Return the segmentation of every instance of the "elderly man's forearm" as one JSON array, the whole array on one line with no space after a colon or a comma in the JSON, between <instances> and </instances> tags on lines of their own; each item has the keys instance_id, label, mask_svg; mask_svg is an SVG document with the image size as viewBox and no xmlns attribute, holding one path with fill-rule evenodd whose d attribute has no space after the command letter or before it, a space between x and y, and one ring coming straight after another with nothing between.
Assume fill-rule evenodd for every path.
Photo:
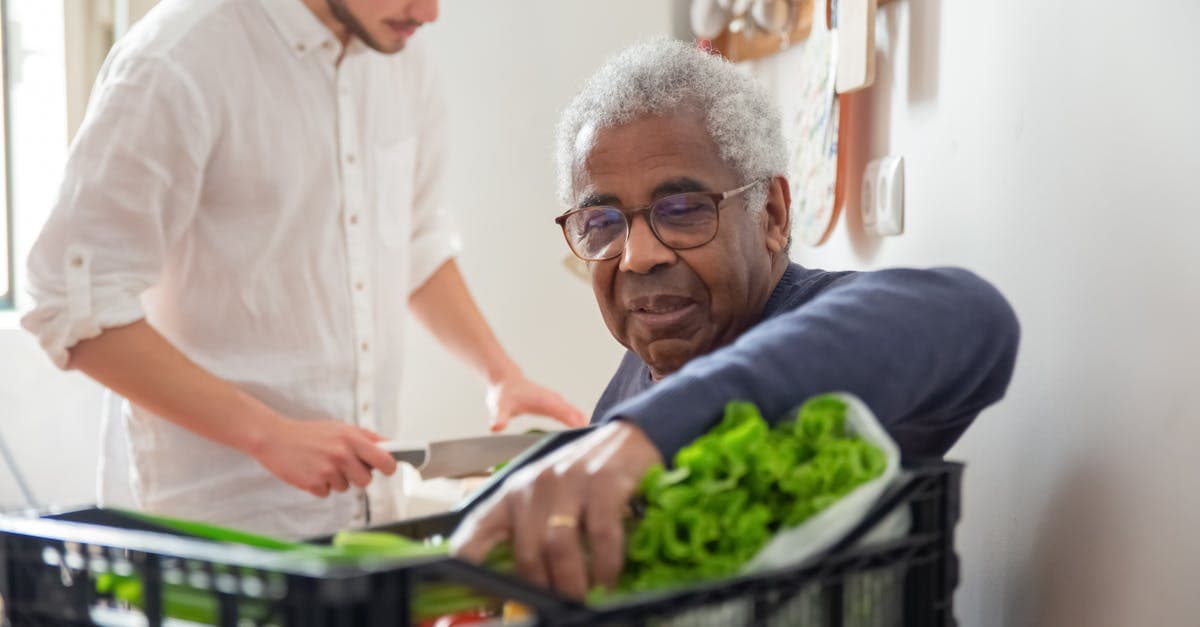
<instances>
[{"instance_id":1,"label":"elderly man's forearm","mask_svg":"<svg viewBox=\"0 0 1200 627\"><path fill-rule=\"evenodd\" d=\"M856 393L873 409L908 456L944 454L980 410L1002 396L1013 371L1019 332L1016 316L1001 295L990 284L963 270L941 269L925 271L899 270L849 275L805 306L760 323L729 346L695 360L648 391L614 407L605 418L625 418L641 426L667 458L716 423L727 400L738 399L754 401L767 416L778 417L814 394L837 390Z\"/></svg>"}]
</instances>

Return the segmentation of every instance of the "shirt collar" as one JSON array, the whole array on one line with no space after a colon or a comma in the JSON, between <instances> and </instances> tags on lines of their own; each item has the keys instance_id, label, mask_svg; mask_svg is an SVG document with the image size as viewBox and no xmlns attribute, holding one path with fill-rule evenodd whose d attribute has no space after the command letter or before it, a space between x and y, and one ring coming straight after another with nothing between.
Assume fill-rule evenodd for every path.
<instances>
[{"instance_id":1,"label":"shirt collar","mask_svg":"<svg viewBox=\"0 0 1200 627\"><path fill-rule=\"evenodd\" d=\"M338 55L341 47L332 31L300 0L260 0L278 33L296 56L303 57L317 50L323 50Z\"/></svg>"}]
</instances>

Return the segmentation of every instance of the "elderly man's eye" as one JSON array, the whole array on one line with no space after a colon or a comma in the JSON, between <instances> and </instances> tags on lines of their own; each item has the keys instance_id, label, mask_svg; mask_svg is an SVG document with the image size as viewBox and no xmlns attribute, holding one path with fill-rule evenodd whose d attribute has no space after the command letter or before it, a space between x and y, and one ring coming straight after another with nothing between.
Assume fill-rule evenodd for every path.
<instances>
[{"instance_id":1,"label":"elderly man's eye","mask_svg":"<svg viewBox=\"0 0 1200 627\"><path fill-rule=\"evenodd\" d=\"M666 218L674 218L691 215L702 209L700 203L678 202L674 202L661 205L658 212L659 216Z\"/></svg>"},{"instance_id":2,"label":"elderly man's eye","mask_svg":"<svg viewBox=\"0 0 1200 627\"><path fill-rule=\"evenodd\" d=\"M589 213L585 221L584 228L585 234L599 231L602 232L616 228L622 221L621 217L615 212L611 211L595 211Z\"/></svg>"},{"instance_id":3,"label":"elderly man's eye","mask_svg":"<svg viewBox=\"0 0 1200 627\"><path fill-rule=\"evenodd\" d=\"M715 207L704 199L686 196L663 199L655 207L655 218L658 223L664 226L675 227L693 227L710 223L715 215Z\"/></svg>"}]
</instances>

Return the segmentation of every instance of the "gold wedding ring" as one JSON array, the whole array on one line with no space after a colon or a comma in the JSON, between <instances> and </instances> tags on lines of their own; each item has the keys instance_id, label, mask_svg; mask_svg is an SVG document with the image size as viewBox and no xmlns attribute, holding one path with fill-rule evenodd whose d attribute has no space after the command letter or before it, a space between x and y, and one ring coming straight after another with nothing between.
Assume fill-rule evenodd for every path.
<instances>
[{"instance_id":1,"label":"gold wedding ring","mask_svg":"<svg viewBox=\"0 0 1200 627\"><path fill-rule=\"evenodd\" d=\"M568 515L552 515L548 518L547 525L548 528L564 527L574 528L578 526L578 520L576 517Z\"/></svg>"}]
</instances>

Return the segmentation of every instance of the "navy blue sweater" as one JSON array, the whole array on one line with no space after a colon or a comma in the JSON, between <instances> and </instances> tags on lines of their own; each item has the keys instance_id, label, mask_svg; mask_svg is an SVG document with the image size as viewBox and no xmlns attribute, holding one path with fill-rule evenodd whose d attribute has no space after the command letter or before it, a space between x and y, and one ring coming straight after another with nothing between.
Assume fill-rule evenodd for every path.
<instances>
[{"instance_id":1,"label":"navy blue sweater","mask_svg":"<svg viewBox=\"0 0 1200 627\"><path fill-rule=\"evenodd\" d=\"M790 264L769 298L760 320L733 343L688 362L682 369L654 383L646 364L634 352L628 351L595 408L592 422L626 419L640 426L668 460L721 419L725 402L736 399L754 402L768 419L780 418L812 395L833 391L851 392L865 401L899 445L906 458L944 455L983 408L1003 397L1013 371L1020 331L1013 309L995 288L970 272L955 268L882 270L873 272L828 272Z\"/></svg>"}]
</instances>

